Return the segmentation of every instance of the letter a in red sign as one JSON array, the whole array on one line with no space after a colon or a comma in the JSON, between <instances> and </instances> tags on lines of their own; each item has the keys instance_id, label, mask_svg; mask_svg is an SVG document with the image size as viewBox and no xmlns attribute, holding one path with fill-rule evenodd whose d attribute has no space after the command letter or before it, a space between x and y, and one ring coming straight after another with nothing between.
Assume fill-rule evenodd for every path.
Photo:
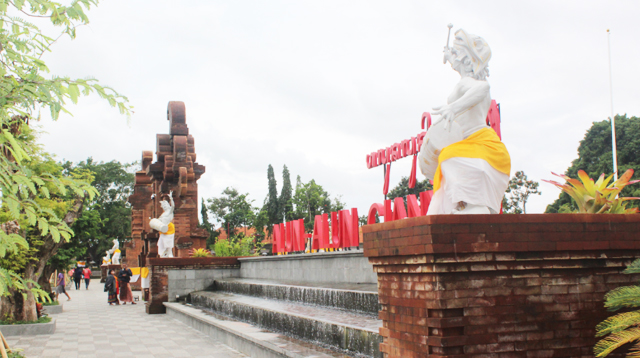
<instances>
[{"instance_id":1,"label":"letter a in red sign","mask_svg":"<svg viewBox=\"0 0 640 358\"><path fill-rule=\"evenodd\" d=\"M320 249L320 240L322 228L322 216L320 215L316 215L314 219L314 228L312 236L312 240L311 249L316 250Z\"/></svg>"},{"instance_id":2,"label":"letter a in red sign","mask_svg":"<svg viewBox=\"0 0 640 358\"><path fill-rule=\"evenodd\" d=\"M326 214L322 214L322 223L324 236L323 237L321 248L325 249L330 248L329 239L329 232L330 234L329 225L329 220L328 214L324 213Z\"/></svg>"},{"instance_id":3,"label":"letter a in red sign","mask_svg":"<svg viewBox=\"0 0 640 358\"><path fill-rule=\"evenodd\" d=\"M331 243L330 247L333 248L337 248L341 247L340 222L339 224L338 217L338 213L336 212L331 212Z\"/></svg>"}]
</instances>

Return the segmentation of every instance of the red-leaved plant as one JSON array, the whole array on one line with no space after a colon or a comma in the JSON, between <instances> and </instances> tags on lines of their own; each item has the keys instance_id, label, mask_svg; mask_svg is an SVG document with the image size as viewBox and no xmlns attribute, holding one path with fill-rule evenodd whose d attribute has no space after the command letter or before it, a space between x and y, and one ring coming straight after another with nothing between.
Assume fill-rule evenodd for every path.
<instances>
[{"instance_id":1,"label":"red-leaved plant","mask_svg":"<svg viewBox=\"0 0 640 358\"><path fill-rule=\"evenodd\" d=\"M617 197L625 186L639 182L640 180L629 181L634 173L633 169L628 169L618 180L610 184L613 174L605 178L604 172L595 183L584 170L578 170L578 176L580 180L573 179L565 175L560 175L552 172L552 174L565 179L567 183L563 184L549 180L542 180L556 186L569 195L575 202L578 208L577 213L617 213L624 214L637 213L639 208L626 208L626 201L640 199L637 197Z\"/></svg>"}]
</instances>

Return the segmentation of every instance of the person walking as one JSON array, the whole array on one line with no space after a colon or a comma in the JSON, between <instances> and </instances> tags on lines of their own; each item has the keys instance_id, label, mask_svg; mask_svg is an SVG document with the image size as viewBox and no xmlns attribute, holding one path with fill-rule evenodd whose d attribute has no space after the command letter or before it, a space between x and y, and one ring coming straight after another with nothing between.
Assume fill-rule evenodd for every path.
<instances>
[{"instance_id":1,"label":"person walking","mask_svg":"<svg viewBox=\"0 0 640 358\"><path fill-rule=\"evenodd\" d=\"M120 304L118 300L118 284L117 280L114 276L114 270L110 269L107 277L105 282L104 291L108 293L108 301L109 305L115 304L118 305Z\"/></svg>"},{"instance_id":2,"label":"person walking","mask_svg":"<svg viewBox=\"0 0 640 358\"><path fill-rule=\"evenodd\" d=\"M73 276L76 290L79 290L80 288L82 277L82 270L80 267L76 266L74 270Z\"/></svg>"},{"instance_id":3,"label":"person walking","mask_svg":"<svg viewBox=\"0 0 640 358\"><path fill-rule=\"evenodd\" d=\"M68 300L72 300L66 291L65 286L66 285L65 280L64 273L60 272L58 275L56 286L56 290L58 301L59 299L60 294L65 294L68 298Z\"/></svg>"},{"instance_id":4,"label":"person walking","mask_svg":"<svg viewBox=\"0 0 640 358\"><path fill-rule=\"evenodd\" d=\"M130 286L130 281L132 274L132 270L128 269L126 264L122 263L122 269L119 274L118 278L120 285L120 299L123 303L123 305L129 302L133 305L137 304L133 300L132 292Z\"/></svg>"},{"instance_id":5,"label":"person walking","mask_svg":"<svg viewBox=\"0 0 640 358\"><path fill-rule=\"evenodd\" d=\"M87 291L88 289L91 278L91 271L89 267L85 267L82 272L85 281L86 289Z\"/></svg>"}]
</instances>

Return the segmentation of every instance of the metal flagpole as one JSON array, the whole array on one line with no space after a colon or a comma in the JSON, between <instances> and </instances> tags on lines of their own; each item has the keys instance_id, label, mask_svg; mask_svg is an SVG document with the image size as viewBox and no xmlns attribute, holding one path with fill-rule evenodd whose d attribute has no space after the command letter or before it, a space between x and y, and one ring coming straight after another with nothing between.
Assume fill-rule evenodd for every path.
<instances>
[{"instance_id":1,"label":"metal flagpole","mask_svg":"<svg viewBox=\"0 0 640 358\"><path fill-rule=\"evenodd\" d=\"M610 94L611 116L612 140L612 151L613 161L614 181L618 181L617 156L616 133L615 126L615 121L613 103L612 80L611 50L610 49L610 30L607 28L608 46L609 69L610 89Z\"/></svg>"}]
</instances>

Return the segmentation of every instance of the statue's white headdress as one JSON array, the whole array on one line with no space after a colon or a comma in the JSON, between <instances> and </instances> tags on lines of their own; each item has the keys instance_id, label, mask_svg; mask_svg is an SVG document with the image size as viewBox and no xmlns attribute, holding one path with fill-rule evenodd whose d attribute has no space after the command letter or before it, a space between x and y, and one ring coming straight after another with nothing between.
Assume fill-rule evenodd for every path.
<instances>
[{"instance_id":1,"label":"statue's white headdress","mask_svg":"<svg viewBox=\"0 0 640 358\"><path fill-rule=\"evenodd\" d=\"M464 29L459 29L455 34L454 44L466 48L474 64L473 69L474 74L478 74L488 66L489 61L491 58L491 50L487 42L481 37L467 33Z\"/></svg>"}]
</instances>

